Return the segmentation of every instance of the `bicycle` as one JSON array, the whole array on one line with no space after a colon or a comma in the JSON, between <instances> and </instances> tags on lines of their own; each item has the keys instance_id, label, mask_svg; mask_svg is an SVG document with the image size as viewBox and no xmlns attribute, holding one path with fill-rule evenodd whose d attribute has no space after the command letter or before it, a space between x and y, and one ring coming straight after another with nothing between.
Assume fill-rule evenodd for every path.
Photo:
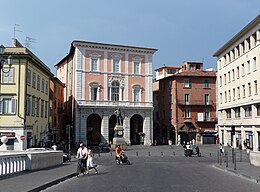
<instances>
[{"instance_id":1,"label":"bicycle","mask_svg":"<svg viewBox=\"0 0 260 192\"><path fill-rule=\"evenodd\" d=\"M78 160L77 168L76 172L76 176L79 177L79 176L82 172L85 177L85 173L87 169L86 168L86 159L82 158L81 158L79 159Z\"/></svg>"}]
</instances>

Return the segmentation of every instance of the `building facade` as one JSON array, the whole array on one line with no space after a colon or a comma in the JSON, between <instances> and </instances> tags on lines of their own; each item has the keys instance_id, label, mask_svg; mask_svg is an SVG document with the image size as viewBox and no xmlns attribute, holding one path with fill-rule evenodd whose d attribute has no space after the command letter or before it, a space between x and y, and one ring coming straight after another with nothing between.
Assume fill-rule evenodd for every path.
<instances>
[{"instance_id":1,"label":"building facade","mask_svg":"<svg viewBox=\"0 0 260 192\"><path fill-rule=\"evenodd\" d=\"M205 144L206 143L216 143L215 127L216 121L216 91L215 87L216 83L216 71L203 71L203 63L193 62L184 62L181 66L181 70L170 76L159 79L158 107L159 119L155 129L156 131L155 138L160 139L157 143L166 144L169 140L174 144L179 144L190 141L194 139L199 143Z\"/></svg>"},{"instance_id":2,"label":"building facade","mask_svg":"<svg viewBox=\"0 0 260 192\"><path fill-rule=\"evenodd\" d=\"M158 49L139 47L79 41L73 41L71 45L70 53L56 65L57 73L57 77L66 85L65 98L69 111L71 115L67 123L72 126L72 138L76 143L81 142L87 143L91 145L96 145L100 143L111 143L114 136L114 129L116 122L116 117L114 113L117 108L120 108L123 117L124 137L127 144L140 144L151 145L153 138L153 110L152 87L152 56Z\"/></svg>"},{"instance_id":3,"label":"building facade","mask_svg":"<svg viewBox=\"0 0 260 192\"><path fill-rule=\"evenodd\" d=\"M23 150L31 146L46 145L48 141L48 120L49 98L49 81L52 74L47 66L29 50L21 45L16 39L13 39L13 47L6 47L4 55L5 57L12 55L14 60L12 66L9 71L8 67L4 66L5 73L1 72L1 84L0 91L1 95L0 106L0 128L1 136L7 135L10 138L7 144L9 149L14 150Z\"/></svg>"},{"instance_id":4,"label":"building facade","mask_svg":"<svg viewBox=\"0 0 260 192\"><path fill-rule=\"evenodd\" d=\"M259 94L260 70L260 15L259 15L237 34L213 55L217 58L218 73L217 77L218 81L218 129L220 138L220 142L230 146L241 148L248 148L254 150L260 150L260 98Z\"/></svg>"}]
</instances>

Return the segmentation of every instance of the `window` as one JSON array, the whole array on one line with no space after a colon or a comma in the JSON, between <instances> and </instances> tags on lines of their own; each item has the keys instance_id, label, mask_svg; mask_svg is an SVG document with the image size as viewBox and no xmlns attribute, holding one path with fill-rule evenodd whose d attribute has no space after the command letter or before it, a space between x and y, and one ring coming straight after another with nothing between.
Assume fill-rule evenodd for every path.
<instances>
[{"instance_id":1,"label":"window","mask_svg":"<svg viewBox=\"0 0 260 192\"><path fill-rule=\"evenodd\" d=\"M96 101L97 99L97 94L98 88L96 87L91 87L91 99L92 101Z\"/></svg>"},{"instance_id":2,"label":"window","mask_svg":"<svg viewBox=\"0 0 260 192\"><path fill-rule=\"evenodd\" d=\"M253 60L253 64L252 64L253 66L253 70L256 70L257 68L256 61L256 57L254 57Z\"/></svg>"},{"instance_id":3,"label":"window","mask_svg":"<svg viewBox=\"0 0 260 192\"><path fill-rule=\"evenodd\" d=\"M184 87L187 88L191 88L191 83L190 79L185 79L184 82Z\"/></svg>"},{"instance_id":4,"label":"window","mask_svg":"<svg viewBox=\"0 0 260 192\"><path fill-rule=\"evenodd\" d=\"M45 86L44 85L45 81L43 77L42 80L42 85L41 90L44 94L44 88Z\"/></svg>"},{"instance_id":5,"label":"window","mask_svg":"<svg viewBox=\"0 0 260 192\"><path fill-rule=\"evenodd\" d=\"M210 88L210 83L208 79L204 80L204 88Z\"/></svg>"},{"instance_id":6,"label":"window","mask_svg":"<svg viewBox=\"0 0 260 192\"><path fill-rule=\"evenodd\" d=\"M98 59L96 58L91 58L91 71L98 71Z\"/></svg>"},{"instance_id":7,"label":"window","mask_svg":"<svg viewBox=\"0 0 260 192\"><path fill-rule=\"evenodd\" d=\"M245 113L245 117L251 117L252 115L252 109L251 105L246 106L244 107Z\"/></svg>"},{"instance_id":8,"label":"window","mask_svg":"<svg viewBox=\"0 0 260 192\"><path fill-rule=\"evenodd\" d=\"M49 102L45 101L45 118L47 118L48 108L48 103Z\"/></svg>"},{"instance_id":9,"label":"window","mask_svg":"<svg viewBox=\"0 0 260 192\"><path fill-rule=\"evenodd\" d=\"M231 118L231 109L227 109L226 112L226 116L227 114L226 118L229 119Z\"/></svg>"},{"instance_id":10,"label":"window","mask_svg":"<svg viewBox=\"0 0 260 192\"><path fill-rule=\"evenodd\" d=\"M29 68L27 71L27 75L26 82L27 80L27 85L31 85L31 70Z\"/></svg>"},{"instance_id":11,"label":"window","mask_svg":"<svg viewBox=\"0 0 260 192\"><path fill-rule=\"evenodd\" d=\"M190 103L190 95L189 94L185 94L184 97L185 103L186 105Z\"/></svg>"},{"instance_id":12,"label":"window","mask_svg":"<svg viewBox=\"0 0 260 192\"><path fill-rule=\"evenodd\" d=\"M49 90L48 92L49 86L48 85L48 81L46 81L45 88L45 94L48 95L48 94Z\"/></svg>"},{"instance_id":13,"label":"window","mask_svg":"<svg viewBox=\"0 0 260 192\"><path fill-rule=\"evenodd\" d=\"M233 68L232 70L232 81L236 80L235 79L235 72Z\"/></svg>"},{"instance_id":14,"label":"window","mask_svg":"<svg viewBox=\"0 0 260 192\"><path fill-rule=\"evenodd\" d=\"M227 92L225 90L225 104L227 101Z\"/></svg>"},{"instance_id":15,"label":"window","mask_svg":"<svg viewBox=\"0 0 260 192\"><path fill-rule=\"evenodd\" d=\"M219 78L220 82L220 86L222 86L222 77L220 76Z\"/></svg>"},{"instance_id":16,"label":"window","mask_svg":"<svg viewBox=\"0 0 260 192\"><path fill-rule=\"evenodd\" d=\"M112 71L115 73L120 73L120 69L121 61L122 56L118 54L113 54L112 57Z\"/></svg>"},{"instance_id":17,"label":"window","mask_svg":"<svg viewBox=\"0 0 260 192\"><path fill-rule=\"evenodd\" d=\"M2 83L7 84L15 83L14 82L14 68L10 68L10 71L7 73L2 73Z\"/></svg>"},{"instance_id":18,"label":"window","mask_svg":"<svg viewBox=\"0 0 260 192\"><path fill-rule=\"evenodd\" d=\"M13 98L2 98L0 101L0 114L15 114L16 106L16 100Z\"/></svg>"},{"instance_id":19,"label":"window","mask_svg":"<svg viewBox=\"0 0 260 192\"><path fill-rule=\"evenodd\" d=\"M30 115L31 105L30 95L26 95L26 115Z\"/></svg>"},{"instance_id":20,"label":"window","mask_svg":"<svg viewBox=\"0 0 260 192\"><path fill-rule=\"evenodd\" d=\"M230 71L229 73L228 71L228 83L232 82L231 81Z\"/></svg>"},{"instance_id":21,"label":"window","mask_svg":"<svg viewBox=\"0 0 260 192\"><path fill-rule=\"evenodd\" d=\"M240 70L238 65L237 70L237 79L241 78L240 77Z\"/></svg>"},{"instance_id":22,"label":"window","mask_svg":"<svg viewBox=\"0 0 260 192\"><path fill-rule=\"evenodd\" d=\"M208 105L210 104L210 98L209 94L205 94L204 96L205 100L205 104Z\"/></svg>"},{"instance_id":23,"label":"window","mask_svg":"<svg viewBox=\"0 0 260 192\"><path fill-rule=\"evenodd\" d=\"M189 108L185 108L184 114L184 118L190 118L190 109Z\"/></svg>"},{"instance_id":24,"label":"window","mask_svg":"<svg viewBox=\"0 0 260 192\"><path fill-rule=\"evenodd\" d=\"M34 116L35 116L35 98L36 97L32 96L32 103L31 108L32 106L31 111L31 115Z\"/></svg>"},{"instance_id":25,"label":"window","mask_svg":"<svg viewBox=\"0 0 260 192\"><path fill-rule=\"evenodd\" d=\"M40 75L38 75L37 78L37 90L40 90Z\"/></svg>"},{"instance_id":26,"label":"window","mask_svg":"<svg viewBox=\"0 0 260 192\"><path fill-rule=\"evenodd\" d=\"M210 109L209 108L205 108L205 113L204 111L205 116L204 114L205 118L205 121L209 121L210 119Z\"/></svg>"},{"instance_id":27,"label":"window","mask_svg":"<svg viewBox=\"0 0 260 192\"><path fill-rule=\"evenodd\" d=\"M43 119L44 113L44 100L41 100L41 116Z\"/></svg>"},{"instance_id":28,"label":"window","mask_svg":"<svg viewBox=\"0 0 260 192\"><path fill-rule=\"evenodd\" d=\"M250 60L247 61L248 69L248 73L252 72L251 71Z\"/></svg>"},{"instance_id":29,"label":"window","mask_svg":"<svg viewBox=\"0 0 260 192\"><path fill-rule=\"evenodd\" d=\"M236 107L235 110L235 117L238 118L240 117L240 107Z\"/></svg>"},{"instance_id":30,"label":"window","mask_svg":"<svg viewBox=\"0 0 260 192\"><path fill-rule=\"evenodd\" d=\"M221 105L223 101L222 94L223 93L220 93L220 103Z\"/></svg>"},{"instance_id":31,"label":"window","mask_svg":"<svg viewBox=\"0 0 260 192\"><path fill-rule=\"evenodd\" d=\"M243 96L244 98L246 94L245 85L242 85Z\"/></svg>"},{"instance_id":32,"label":"window","mask_svg":"<svg viewBox=\"0 0 260 192\"><path fill-rule=\"evenodd\" d=\"M39 105L40 99L38 98L36 98L36 104L35 102L36 108L35 107L36 111L36 116L39 117L39 109L40 103Z\"/></svg>"},{"instance_id":33,"label":"window","mask_svg":"<svg viewBox=\"0 0 260 192\"><path fill-rule=\"evenodd\" d=\"M111 100L114 101L119 101L119 82L117 81L113 81L111 84Z\"/></svg>"},{"instance_id":34,"label":"window","mask_svg":"<svg viewBox=\"0 0 260 192\"><path fill-rule=\"evenodd\" d=\"M257 112L257 116L260 116L260 104L256 105Z\"/></svg>"},{"instance_id":35,"label":"window","mask_svg":"<svg viewBox=\"0 0 260 192\"><path fill-rule=\"evenodd\" d=\"M241 68L242 66L241 72L243 77L245 75L245 71L244 64L242 64L242 65Z\"/></svg>"},{"instance_id":36,"label":"window","mask_svg":"<svg viewBox=\"0 0 260 192\"><path fill-rule=\"evenodd\" d=\"M257 80L255 80L254 83L255 94L258 94L258 89Z\"/></svg>"},{"instance_id":37,"label":"window","mask_svg":"<svg viewBox=\"0 0 260 192\"><path fill-rule=\"evenodd\" d=\"M235 88L233 88L233 99L234 101L236 96L235 92Z\"/></svg>"},{"instance_id":38,"label":"window","mask_svg":"<svg viewBox=\"0 0 260 192\"><path fill-rule=\"evenodd\" d=\"M248 83L248 95L251 96L251 83Z\"/></svg>"},{"instance_id":39,"label":"window","mask_svg":"<svg viewBox=\"0 0 260 192\"><path fill-rule=\"evenodd\" d=\"M237 87L237 98L240 99L240 87Z\"/></svg>"},{"instance_id":40,"label":"window","mask_svg":"<svg viewBox=\"0 0 260 192\"><path fill-rule=\"evenodd\" d=\"M141 74L141 64L142 58L138 57L134 57L136 58L133 58L133 70L134 74ZM169 69L167 71L169 74Z\"/></svg>"},{"instance_id":41,"label":"window","mask_svg":"<svg viewBox=\"0 0 260 192\"><path fill-rule=\"evenodd\" d=\"M224 85L226 85L226 74L224 74Z\"/></svg>"},{"instance_id":42,"label":"window","mask_svg":"<svg viewBox=\"0 0 260 192\"><path fill-rule=\"evenodd\" d=\"M136 102L140 102L141 100L141 86L137 85L133 86L133 101Z\"/></svg>"},{"instance_id":43,"label":"window","mask_svg":"<svg viewBox=\"0 0 260 192\"><path fill-rule=\"evenodd\" d=\"M231 90L228 90L228 96L229 100L228 98L229 102L231 102Z\"/></svg>"}]
</instances>

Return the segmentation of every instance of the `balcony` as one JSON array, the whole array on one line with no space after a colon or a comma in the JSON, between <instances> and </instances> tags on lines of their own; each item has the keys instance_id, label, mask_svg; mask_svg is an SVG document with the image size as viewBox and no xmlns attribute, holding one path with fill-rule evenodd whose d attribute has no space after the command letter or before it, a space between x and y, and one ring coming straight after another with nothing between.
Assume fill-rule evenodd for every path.
<instances>
[{"instance_id":1,"label":"balcony","mask_svg":"<svg viewBox=\"0 0 260 192\"><path fill-rule=\"evenodd\" d=\"M217 122L217 118L215 117L213 118L205 118L201 121L202 120L198 120L198 118L195 118L195 122Z\"/></svg>"},{"instance_id":2,"label":"balcony","mask_svg":"<svg viewBox=\"0 0 260 192\"><path fill-rule=\"evenodd\" d=\"M77 103L79 107L94 107L92 106L99 107L121 107L119 106L133 108L139 107L144 108L151 108L153 107L153 103L151 102L139 102L121 101L101 101L83 100L78 100Z\"/></svg>"},{"instance_id":3,"label":"balcony","mask_svg":"<svg viewBox=\"0 0 260 192\"><path fill-rule=\"evenodd\" d=\"M206 101L204 100L192 100L188 101L182 100L178 100L177 103L179 105L204 105L202 106L212 105L214 104L213 100Z\"/></svg>"}]
</instances>

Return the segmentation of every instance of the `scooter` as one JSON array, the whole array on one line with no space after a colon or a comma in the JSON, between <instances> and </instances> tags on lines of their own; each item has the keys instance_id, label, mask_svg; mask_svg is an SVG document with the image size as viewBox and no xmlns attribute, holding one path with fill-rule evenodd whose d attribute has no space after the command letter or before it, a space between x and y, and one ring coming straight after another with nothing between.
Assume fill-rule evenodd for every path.
<instances>
[{"instance_id":1,"label":"scooter","mask_svg":"<svg viewBox=\"0 0 260 192\"><path fill-rule=\"evenodd\" d=\"M116 156L115 160L117 164L125 164L130 165L130 160L129 162L128 158L124 152L121 152L120 157Z\"/></svg>"}]
</instances>

